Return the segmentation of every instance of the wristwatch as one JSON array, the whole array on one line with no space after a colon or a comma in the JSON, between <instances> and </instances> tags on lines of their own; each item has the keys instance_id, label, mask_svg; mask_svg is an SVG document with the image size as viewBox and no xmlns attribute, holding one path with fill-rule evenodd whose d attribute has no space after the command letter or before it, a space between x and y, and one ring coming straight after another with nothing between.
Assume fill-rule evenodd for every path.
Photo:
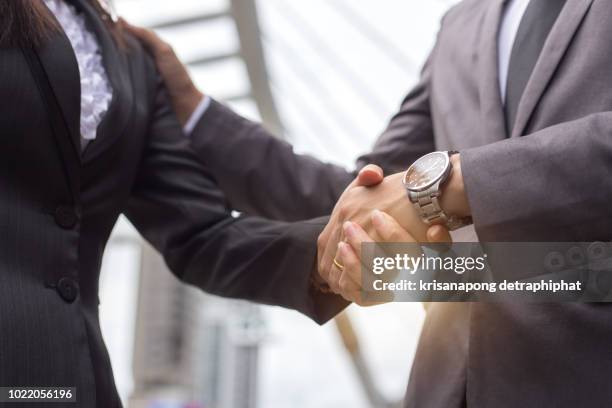
<instances>
[{"instance_id":1,"label":"wristwatch","mask_svg":"<svg viewBox=\"0 0 612 408\"><path fill-rule=\"evenodd\" d=\"M455 230L464 226L472 224L472 217L457 217L445 213L440 206L439 199L441 195L441 186L449 179L453 169L451 164L450 157L459 153L452 151L450 152L434 152L426 155L417 160L406 172L403 181L410 200L425 223L432 225L437 224L445 225L451 231Z\"/></svg>"}]
</instances>

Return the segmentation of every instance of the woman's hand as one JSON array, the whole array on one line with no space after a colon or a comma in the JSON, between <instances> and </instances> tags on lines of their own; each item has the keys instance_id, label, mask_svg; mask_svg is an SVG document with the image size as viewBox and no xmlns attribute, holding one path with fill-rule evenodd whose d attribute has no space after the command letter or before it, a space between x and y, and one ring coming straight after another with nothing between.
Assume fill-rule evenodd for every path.
<instances>
[{"instance_id":1,"label":"woman's hand","mask_svg":"<svg viewBox=\"0 0 612 408\"><path fill-rule=\"evenodd\" d=\"M185 126L192 114L203 99L204 95L194 84L185 66L179 59L171 46L160 38L154 31L132 25L120 18L120 24L128 31L138 39L154 58L158 69L163 79L171 99L174 110L182 126Z\"/></svg>"},{"instance_id":2,"label":"woman's hand","mask_svg":"<svg viewBox=\"0 0 612 408\"><path fill-rule=\"evenodd\" d=\"M394 218L383 212L377 210L372 213L371 218L375 233L374 237L369 236L358 224L351 222L346 222L343 227L346 241L339 243L336 258L329 276L329 283L332 290L347 300L363 306L369 306L373 304L362 301L362 273L361 250L362 244L370 242L395 243L412 243L416 242L410 233L401 227ZM448 230L442 226L437 225L429 228L427 236L430 243L447 243L452 241Z\"/></svg>"}]
</instances>

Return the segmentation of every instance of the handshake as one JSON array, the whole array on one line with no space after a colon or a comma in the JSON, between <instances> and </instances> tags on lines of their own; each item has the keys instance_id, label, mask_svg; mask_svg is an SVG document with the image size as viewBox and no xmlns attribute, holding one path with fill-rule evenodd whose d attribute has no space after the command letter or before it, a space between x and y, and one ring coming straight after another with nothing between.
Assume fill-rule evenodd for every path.
<instances>
[{"instance_id":1,"label":"handshake","mask_svg":"<svg viewBox=\"0 0 612 408\"><path fill-rule=\"evenodd\" d=\"M374 165L369 165L362 170L355 181L348 186L336 205L327 226L318 238L318 282L329 286L330 290L349 301L364 306L369 305L362 301L361 291L362 289L361 278L362 263L361 250L363 243L374 242L400 243L431 242L451 242L449 231L442 225L427 225L420 217L408 197L402 182L403 174L395 174L385 178L382 169Z\"/></svg>"},{"instance_id":2,"label":"handshake","mask_svg":"<svg viewBox=\"0 0 612 408\"><path fill-rule=\"evenodd\" d=\"M409 199L402 181L404 173L395 174L385 178L382 169L370 164L360 172L357 178L346 190L336 205L328 225L318 239L318 272L315 276L317 283L326 285L334 292L353 302L361 304L361 243L368 242L450 242L450 235L444 226L425 224ZM180 122L185 126L203 99L203 94L196 88L187 71L170 46L151 31L133 26L122 20L122 26L136 36L154 56L159 70L164 78L174 109ZM443 193L438 200L445 213L461 218L469 217L470 210L463 184L460 162L460 154L450 157L453 170L443 188ZM432 163L425 163L423 178L436 173Z\"/></svg>"}]
</instances>

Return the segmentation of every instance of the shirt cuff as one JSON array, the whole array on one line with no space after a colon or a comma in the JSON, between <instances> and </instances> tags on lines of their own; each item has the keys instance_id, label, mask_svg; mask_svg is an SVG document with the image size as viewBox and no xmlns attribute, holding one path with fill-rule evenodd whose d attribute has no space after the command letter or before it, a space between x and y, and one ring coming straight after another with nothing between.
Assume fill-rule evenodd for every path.
<instances>
[{"instance_id":1,"label":"shirt cuff","mask_svg":"<svg viewBox=\"0 0 612 408\"><path fill-rule=\"evenodd\" d=\"M189 118L189 119L183 128L185 135L190 136L198 123L202 117L208 109L211 103L211 98L208 96L204 96Z\"/></svg>"}]
</instances>

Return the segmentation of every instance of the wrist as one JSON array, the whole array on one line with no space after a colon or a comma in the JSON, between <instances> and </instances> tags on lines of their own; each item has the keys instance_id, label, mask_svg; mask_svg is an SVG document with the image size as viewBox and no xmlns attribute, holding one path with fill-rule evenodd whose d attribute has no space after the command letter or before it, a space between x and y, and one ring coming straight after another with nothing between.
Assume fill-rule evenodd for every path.
<instances>
[{"instance_id":1,"label":"wrist","mask_svg":"<svg viewBox=\"0 0 612 408\"><path fill-rule=\"evenodd\" d=\"M463 218L471 216L471 210L468 201L462 174L460 153L450 157L452 167L452 171L448 179L441 187L440 206L445 213L452 216Z\"/></svg>"},{"instance_id":2,"label":"wrist","mask_svg":"<svg viewBox=\"0 0 612 408\"><path fill-rule=\"evenodd\" d=\"M194 86L193 88L179 96L175 96L176 103L175 108L177 116L182 126L183 126L187 123L198 106L206 96L196 88Z\"/></svg>"}]
</instances>

